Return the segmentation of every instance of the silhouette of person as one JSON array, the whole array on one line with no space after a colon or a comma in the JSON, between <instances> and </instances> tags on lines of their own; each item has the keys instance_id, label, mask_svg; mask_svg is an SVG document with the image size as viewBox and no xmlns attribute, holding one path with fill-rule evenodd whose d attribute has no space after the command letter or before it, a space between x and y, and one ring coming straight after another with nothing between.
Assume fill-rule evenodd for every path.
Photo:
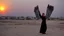
<instances>
[{"instance_id":1,"label":"silhouette of person","mask_svg":"<svg viewBox=\"0 0 64 36\"><path fill-rule=\"evenodd\" d=\"M40 33L45 34L46 34L47 27L46 22L46 17L44 13L42 13L42 17L40 13L39 12L39 15L42 20L41 26L40 29Z\"/></svg>"}]
</instances>

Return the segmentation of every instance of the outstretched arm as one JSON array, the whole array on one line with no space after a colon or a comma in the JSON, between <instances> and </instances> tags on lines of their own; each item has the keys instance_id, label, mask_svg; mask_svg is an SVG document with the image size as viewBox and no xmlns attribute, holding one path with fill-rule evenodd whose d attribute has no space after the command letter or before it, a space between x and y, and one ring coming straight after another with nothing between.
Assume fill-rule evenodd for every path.
<instances>
[{"instance_id":1,"label":"outstretched arm","mask_svg":"<svg viewBox=\"0 0 64 36\"><path fill-rule=\"evenodd\" d=\"M41 13L40 15L40 10L39 13L40 18L42 18Z\"/></svg>"}]
</instances>

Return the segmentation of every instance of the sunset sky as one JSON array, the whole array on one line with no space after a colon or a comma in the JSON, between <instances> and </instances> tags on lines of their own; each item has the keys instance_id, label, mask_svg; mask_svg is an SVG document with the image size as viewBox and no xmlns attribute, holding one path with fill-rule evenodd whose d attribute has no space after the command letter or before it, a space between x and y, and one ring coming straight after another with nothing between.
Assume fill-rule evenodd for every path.
<instances>
[{"instance_id":1,"label":"sunset sky","mask_svg":"<svg viewBox=\"0 0 64 36\"><path fill-rule=\"evenodd\" d=\"M40 12L43 13L43 12L46 13L47 5L49 4L54 6L54 10L51 16L54 17L59 17L63 16L64 18L64 0L0 0L0 6L3 6L1 5L5 6L6 11L5 9L4 14L1 14L4 12L0 11L0 15L11 16L35 16L34 9L35 6L38 5L39 5Z\"/></svg>"}]
</instances>

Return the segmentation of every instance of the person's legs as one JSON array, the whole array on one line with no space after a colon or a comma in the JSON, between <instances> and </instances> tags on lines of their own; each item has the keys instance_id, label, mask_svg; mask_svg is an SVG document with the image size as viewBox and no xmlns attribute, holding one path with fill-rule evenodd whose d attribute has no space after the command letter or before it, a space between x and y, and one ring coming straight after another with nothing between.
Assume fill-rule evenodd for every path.
<instances>
[{"instance_id":1,"label":"person's legs","mask_svg":"<svg viewBox=\"0 0 64 36\"><path fill-rule=\"evenodd\" d=\"M41 33L39 34L47 34L45 33L39 32Z\"/></svg>"},{"instance_id":2,"label":"person's legs","mask_svg":"<svg viewBox=\"0 0 64 36\"><path fill-rule=\"evenodd\" d=\"M45 34L46 34L47 27L45 23L42 22L41 24L40 33Z\"/></svg>"},{"instance_id":3,"label":"person's legs","mask_svg":"<svg viewBox=\"0 0 64 36\"><path fill-rule=\"evenodd\" d=\"M47 29L45 24L42 28L42 34L46 34L46 31Z\"/></svg>"},{"instance_id":4,"label":"person's legs","mask_svg":"<svg viewBox=\"0 0 64 36\"><path fill-rule=\"evenodd\" d=\"M41 25L40 32L41 34L42 32L42 27Z\"/></svg>"}]
</instances>

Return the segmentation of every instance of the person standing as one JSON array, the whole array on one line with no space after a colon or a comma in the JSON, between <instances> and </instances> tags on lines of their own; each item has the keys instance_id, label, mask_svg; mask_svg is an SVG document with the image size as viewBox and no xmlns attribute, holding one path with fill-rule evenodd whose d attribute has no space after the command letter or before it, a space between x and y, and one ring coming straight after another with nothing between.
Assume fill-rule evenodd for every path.
<instances>
[{"instance_id":1,"label":"person standing","mask_svg":"<svg viewBox=\"0 0 64 36\"><path fill-rule=\"evenodd\" d=\"M46 34L47 27L46 22L46 17L44 13L42 13L42 17L40 13L39 15L42 20L41 26L40 29L40 33L45 34Z\"/></svg>"},{"instance_id":2,"label":"person standing","mask_svg":"<svg viewBox=\"0 0 64 36\"><path fill-rule=\"evenodd\" d=\"M46 20L47 18L48 20L51 15L54 9L54 6L48 4L46 13L46 17L44 13L43 12L41 16L38 5L34 8L34 11L37 18L40 19L41 17L42 21L40 29L40 33L45 34L46 34L47 27Z\"/></svg>"}]
</instances>

